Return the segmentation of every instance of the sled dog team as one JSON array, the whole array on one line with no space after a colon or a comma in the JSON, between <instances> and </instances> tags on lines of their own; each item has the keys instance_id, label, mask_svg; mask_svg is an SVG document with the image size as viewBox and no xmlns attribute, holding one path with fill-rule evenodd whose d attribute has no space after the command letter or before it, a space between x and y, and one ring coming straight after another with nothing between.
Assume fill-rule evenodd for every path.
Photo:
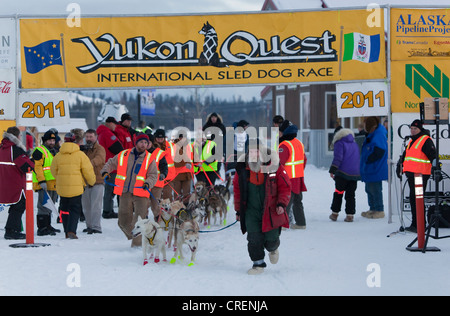
<instances>
[{"instance_id":1,"label":"sled dog team","mask_svg":"<svg viewBox=\"0 0 450 316\"><path fill-rule=\"evenodd\" d=\"M203 223L209 227L211 224L211 216L214 220L214 226L219 218L219 223L226 224L227 205L230 198L230 193L229 188L231 181L227 181L226 185L216 185L212 188L206 186L206 183L200 181L195 184L193 193L175 200L163 199L159 199L160 213L156 220L144 219L139 216L132 233L134 238L141 236L142 240L143 264L148 264L149 260L153 259L155 263L160 262L160 254L162 254L162 260L167 262L166 255L166 245L169 250L172 246L173 241L174 252L174 256L169 263L174 263L178 260L184 260L183 251L183 245L187 245L191 253L191 256L189 265L193 265L198 248L199 234L199 224Z\"/></svg>"}]
</instances>

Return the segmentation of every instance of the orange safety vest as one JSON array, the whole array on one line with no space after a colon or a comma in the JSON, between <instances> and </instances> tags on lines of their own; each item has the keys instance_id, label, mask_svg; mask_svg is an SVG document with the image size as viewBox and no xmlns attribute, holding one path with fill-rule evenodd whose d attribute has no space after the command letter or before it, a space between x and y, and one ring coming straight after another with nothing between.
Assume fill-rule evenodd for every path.
<instances>
[{"instance_id":1,"label":"orange safety vest","mask_svg":"<svg viewBox=\"0 0 450 316\"><path fill-rule=\"evenodd\" d=\"M114 194L122 195L123 190L125 183L127 175L127 169L128 159L130 155L131 149L126 149L119 153L118 160L117 174L115 180ZM145 155L144 160L136 177L135 186L134 186L132 194L136 196L145 197L150 198L150 193L142 188L146 178L147 172L151 162L150 158L151 156L149 152L145 150Z\"/></svg>"},{"instance_id":2,"label":"orange safety vest","mask_svg":"<svg viewBox=\"0 0 450 316\"><path fill-rule=\"evenodd\" d=\"M411 139L405 151L405 158L403 164L403 172L410 172L417 173L425 175L431 175L431 170L432 166L427 156L423 153L422 149L424 144L429 137L428 135L423 135L414 142L414 147Z\"/></svg>"},{"instance_id":3,"label":"orange safety vest","mask_svg":"<svg viewBox=\"0 0 450 316\"><path fill-rule=\"evenodd\" d=\"M172 180L177 176L177 172L175 166L173 157L175 157L174 146L175 148L174 144L170 143L171 142L166 141L166 145L165 156L168 166L168 174L165 180L166 182Z\"/></svg>"},{"instance_id":4,"label":"orange safety vest","mask_svg":"<svg viewBox=\"0 0 450 316\"><path fill-rule=\"evenodd\" d=\"M173 147L175 151L178 155L178 159L182 159L184 163L190 163L191 165L191 169L188 169L185 165L181 167L176 167L176 171L177 175L180 173L191 173L193 172L193 168L192 163L193 163L192 150L192 144L187 144L181 147L178 147L177 144L173 144ZM183 149L183 153L181 155L180 152L181 149ZM186 158L189 158L189 161L185 161Z\"/></svg>"},{"instance_id":5,"label":"orange safety vest","mask_svg":"<svg viewBox=\"0 0 450 316\"><path fill-rule=\"evenodd\" d=\"M296 138L290 141L286 140L279 144L279 148L282 144L285 144L289 151L289 158L285 164L284 167L290 179L304 177L304 157L305 159L304 147L301 141Z\"/></svg>"},{"instance_id":6,"label":"orange safety vest","mask_svg":"<svg viewBox=\"0 0 450 316\"><path fill-rule=\"evenodd\" d=\"M164 187L164 180L159 180L160 172L159 166L159 162L164 156L164 151L159 148L156 148L153 152L150 157L150 161L154 160L157 167L157 171L158 179L155 185L155 187L160 187L160 188Z\"/></svg>"}]
</instances>

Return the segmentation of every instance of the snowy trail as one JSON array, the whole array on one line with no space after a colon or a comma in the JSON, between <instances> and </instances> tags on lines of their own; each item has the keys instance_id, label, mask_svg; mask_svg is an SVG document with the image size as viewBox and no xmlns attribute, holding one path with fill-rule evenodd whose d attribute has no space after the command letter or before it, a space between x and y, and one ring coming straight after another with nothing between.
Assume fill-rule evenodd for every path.
<instances>
[{"instance_id":1,"label":"snowy trail","mask_svg":"<svg viewBox=\"0 0 450 316\"><path fill-rule=\"evenodd\" d=\"M354 223L343 222L344 216L340 216L337 222L332 222L328 219L331 200L334 187L327 171L308 166L306 170L306 184L309 190L304 195L304 203L307 220L307 230L286 230L281 233L280 259L277 265L271 265L266 256L268 267L262 275L250 276L245 273L252 266L248 256L246 236L242 235L238 224L219 232L201 234L196 262L192 267L187 267L188 259L184 264L154 263L143 266L141 249L132 249L117 225L117 219L102 220L103 234L87 235L81 232L86 226L81 222L78 227L79 240L65 240L62 233L51 237L35 237L35 242L51 243L49 247L39 248L15 249L8 246L16 241L0 239L0 295L151 295L182 296L303 295L450 295L450 239L430 240L428 245L440 247L441 253L411 253L404 249L415 238L414 234L399 233L389 238L385 237L399 228L399 217L394 213L394 223L388 224L388 219L371 220L361 217L360 213L367 210L367 200L362 182L358 182L357 197L357 212ZM229 224L234 222L234 212L231 202L227 220ZM0 227L4 227L8 213L4 210L0 215ZM371 280L375 273L380 286L372 287ZM450 235L450 229L443 229L439 231L443 235ZM386 183L383 188L386 204L388 191ZM368 270L373 263L380 271ZM168 260L173 256L172 250L167 250Z\"/></svg>"}]
</instances>

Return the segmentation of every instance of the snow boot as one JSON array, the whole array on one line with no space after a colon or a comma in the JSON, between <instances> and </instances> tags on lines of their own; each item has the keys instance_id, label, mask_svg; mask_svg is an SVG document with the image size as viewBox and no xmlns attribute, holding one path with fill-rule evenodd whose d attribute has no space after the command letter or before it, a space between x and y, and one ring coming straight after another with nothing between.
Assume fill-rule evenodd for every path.
<instances>
[{"instance_id":1,"label":"snow boot","mask_svg":"<svg viewBox=\"0 0 450 316\"><path fill-rule=\"evenodd\" d=\"M352 215L347 214L346 218L343 220L346 222L353 222L353 220L354 216Z\"/></svg>"},{"instance_id":2,"label":"snow boot","mask_svg":"<svg viewBox=\"0 0 450 316\"><path fill-rule=\"evenodd\" d=\"M271 264L276 264L278 262L279 258L279 253L278 249L275 250L269 253L269 257Z\"/></svg>"},{"instance_id":3,"label":"snow boot","mask_svg":"<svg viewBox=\"0 0 450 316\"><path fill-rule=\"evenodd\" d=\"M37 215L36 218L38 230L37 231L37 235L40 236L45 236L49 235L53 236L57 234L56 233L48 229L48 225L50 220L50 216L48 215Z\"/></svg>"},{"instance_id":4,"label":"snow boot","mask_svg":"<svg viewBox=\"0 0 450 316\"><path fill-rule=\"evenodd\" d=\"M10 229L5 229L5 231L4 238L8 240L21 240L26 239L26 235L20 232Z\"/></svg>"},{"instance_id":5,"label":"snow boot","mask_svg":"<svg viewBox=\"0 0 450 316\"><path fill-rule=\"evenodd\" d=\"M331 219L333 221L337 221L337 220L339 213L333 212L332 213L329 217L329 219Z\"/></svg>"},{"instance_id":6,"label":"snow boot","mask_svg":"<svg viewBox=\"0 0 450 316\"><path fill-rule=\"evenodd\" d=\"M246 272L250 275L258 275L263 273L264 272L264 268L267 266L265 262L264 261L261 263L257 263L259 264L254 263L251 269L250 269Z\"/></svg>"}]
</instances>

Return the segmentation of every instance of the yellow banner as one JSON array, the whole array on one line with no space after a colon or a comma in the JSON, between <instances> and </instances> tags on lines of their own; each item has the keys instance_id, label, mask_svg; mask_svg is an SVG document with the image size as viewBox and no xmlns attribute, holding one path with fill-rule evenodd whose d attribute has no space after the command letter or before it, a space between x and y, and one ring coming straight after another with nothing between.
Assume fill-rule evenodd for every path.
<instances>
[{"instance_id":1,"label":"yellow banner","mask_svg":"<svg viewBox=\"0 0 450 316\"><path fill-rule=\"evenodd\" d=\"M28 89L51 88L87 88L189 86L284 83L376 79L386 79L385 44L383 22L377 27L368 22L371 12L365 10L242 14L196 16L122 17L82 18L80 27L73 26L64 19L20 19L22 88ZM384 21L383 10L379 10L377 19Z\"/></svg>"},{"instance_id":2,"label":"yellow banner","mask_svg":"<svg viewBox=\"0 0 450 316\"><path fill-rule=\"evenodd\" d=\"M419 103L424 102L424 98L449 98L450 84L450 63L445 60L432 60L427 59L418 61L393 61L391 64L391 112L398 112L420 113Z\"/></svg>"},{"instance_id":3,"label":"yellow banner","mask_svg":"<svg viewBox=\"0 0 450 316\"><path fill-rule=\"evenodd\" d=\"M424 58L429 59L446 59L450 58L450 16L447 9L409 9L391 8L391 24L391 60L411 60Z\"/></svg>"}]
</instances>

